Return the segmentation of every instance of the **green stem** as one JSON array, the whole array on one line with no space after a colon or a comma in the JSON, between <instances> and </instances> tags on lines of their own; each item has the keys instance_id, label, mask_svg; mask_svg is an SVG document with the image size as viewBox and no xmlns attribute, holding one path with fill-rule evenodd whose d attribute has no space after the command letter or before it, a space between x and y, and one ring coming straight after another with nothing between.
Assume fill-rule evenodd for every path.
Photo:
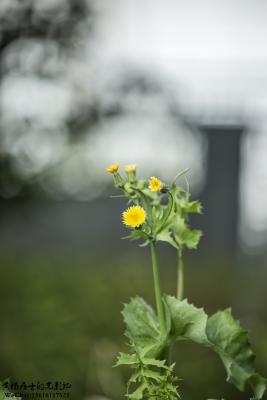
<instances>
[{"instance_id":1,"label":"green stem","mask_svg":"<svg viewBox=\"0 0 267 400\"><path fill-rule=\"evenodd\" d=\"M164 335L166 332L165 318L163 309L163 305L161 292L160 281L158 265L156 253L156 246L154 241L151 241L150 244L151 250L151 254L153 273L154 283L155 295L157 311L160 325L160 329L161 335Z\"/></svg>"},{"instance_id":2,"label":"green stem","mask_svg":"<svg viewBox=\"0 0 267 400\"><path fill-rule=\"evenodd\" d=\"M177 269L178 267L177 274L177 280L178 278L177 287L177 296L178 300L182 300L184 296L184 267L183 258L182 249L178 249L177 255L178 255L177 259L178 257Z\"/></svg>"},{"instance_id":3,"label":"green stem","mask_svg":"<svg viewBox=\"0 0 267 400\"><path fill-rule=\"evenodd\" d=\"M131 189L135 190L138 194L139 192L140 197L142 198L144 202L144 206L146 210L149 217L151 217L151 211L150 206L148 202L146 197L142 191L138 189L133 186L131 186Z\"/></svg>"},{"instance_id":4,"label":"green stem","mask_svg":"<svg viewBox=\"0 0 267 400\"><path fill-rule=\"evenodd\" d=\"M191 168L187 168L178 173L177 174L174 178L172 182L172 184L174 184L178 178L187 173L190 169Z\"/></svg>"},{"instance_id":5,"label":"green stem","mask_svg":"<svg viewBox=\"0 0 267 400\"><path fill-rule=\"evenodd\" d=\"M168 219L171 213L173 208L174 202L173 196L171 192L169 192L170 198L171 200L168 207L167 213L164 219L156 233L160 233L163 230L164 226Z\"/></svg>"}]
</instances>

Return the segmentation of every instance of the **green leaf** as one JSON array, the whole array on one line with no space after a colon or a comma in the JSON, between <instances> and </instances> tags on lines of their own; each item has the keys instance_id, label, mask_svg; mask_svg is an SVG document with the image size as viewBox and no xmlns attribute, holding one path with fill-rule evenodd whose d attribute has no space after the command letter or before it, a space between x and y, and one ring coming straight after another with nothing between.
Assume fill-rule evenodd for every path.
<instances>
[{"instance_id":1,"label":"green leaf","mask_svg":"<svg viewBox=\"0 0 267 400\"><path fill-rule=\"evenodd\" d=\"M261 399L263 396L266 390L267 384L267 380L257 373L254 373L250 378L250 383L256 398Z\"/></svg>"},{"instance_id":2,"label":"green leaf","mask_svg":"<svg viewBox=\"0 0 267 400\"><path fill-rule=\"evenodd\" d=\"M186 246L190 249L195 249L197 246L202 235L202 232L199 230L191 230L186 224L185 220L181 215L177 214L176 214L174 218L172 220L171 229L176 242L180 245L180 247Z\"/></svg>"},{"instance_id":3,"label":"green leaf","mask_svg":"<svg viewBox=\"0 0 267 400\"><path fill-rule=\"evenodd\" d=\"M154 358L161 354L162 350L166 347L168 338L169 331L171 326L170 321L170 315L169 317L166 309L166 320L167 330L164 336L161 335L160 331L158 318L152 308L140 297L136 297L124 306L122 313L126 327L126 335L132 343L135 350L143 357L152 357Z\"/></svg>"},{"instance_id":4,"label":"green leaf","mask_svg":"<svg viewBox=\"0 0 267 400\"><path fill-rule=\"evenodd\" d=\"M142 363L145 365L155 366L155 367L168 369L170 367L166 366L166 361L164 360L159 360L152 358L148 358L144 357L143 359L142 357Z\"/></svg>"},{"instance_id":5,"label":"green leaf","mask_svg":"<svg viewBox=\"0 0 267 400\"><path fill-rule=\"evenodd\" d=\"M137 240L135 239L145 238L146 240L147 236L145 233L140 230L136 230L138 229L134 230L133 230L130 235L124 237L121 239L130 239Z\"/></svg>"},{"instance_id":6,"label":"green leaf","mask_svg":"<svg viewBox=\"0 0 267 400\"><path fill-rule=\"evenodd\" d=\"M159 323L156 315L154 311L144 300L139 297L135 297L137 298L131 299L130 303L125 305L122 312L123 316L126 326L126 335L132 341L139 351L144 348L149 346L153 346L157 343L160 336ZM150 353L153 353L152 349Z\"/></svg>"},{"instance_id":7,"label":"green leaf","mask_svg":"<svg viewBox=\"0 0 267 400\"><path fill-rule=\"evenodd\" d=\"M171 233L169 229L169 227L164 228L161 232L157 234L156 238L159 242L160 241L166 242L172 245L173 247L178 248L178 246L174 239L172 238Z\"/></svg>"},{"instance_id":8,"label":"green leaf","mask_svg":"<svg viewBox=\"0 0 267 400\"><path fill-rule=\"evenodd\" d=\"M176 185L177 184L172 184L170 188L170 191L173 196L173 197L176 203L177 201L180 197L179 197L180 195L185 193L185 189L181 187Z\"/></svg>"},{"instance_id":9,"label":"green leaf","mask_svg":"<svg viewBox=\"0 0 267 400\"><path fill-rule=\"evenodd\" d=\"M148 234L144 231L145 227L143 227L143 230L136 229L132 231L130 235L124 237L121 239L129 239L133 240L144 239L144 242L138 245L141 247L144 247L148 245L150 242L150 241L148 238Z\"/></svg>"},{"instance_id":10,"label":"green leaf","mask_svg":"<svg viewBox=\"0 0 267 400\"><path fill-rule=\"evenodd\" d=\"M255 372L253 363L255 356L251 349L247 332L241 327L239 321L234 320L230 309L218 312L209 318L202 308L200 309L188 303L187 300L180 301L173 297L167 295L166 302L169 307L172 323L172 336L177 339L186 339L206 346L214 350L221 358L227 372L227 380L235 385L239 390L243 391L246 383L251 385L257 399L261 399L266 389L267 380Z\"/></svg>"},{"instance_id":11,"label":"green leaf","mask_svg":"<svg viewBox=\"0 0 267 400\"><path fill-rule=\"evenodd\" d=\"M143 398L144 392L147 388L148 387L146 383L147 382L143 382L133 393L129 394L128 393L128 398L132 400L142 400Z\"/></svg>"},{"instance_id":12,"label":"green leaf","mask_svg":"<svg viewBox=\"0 0 267 400\"><path fill-rule=\"evenodd\" d=\"M160 372L151 370L149 369L144 368L142 372L145 377L148 378L154 379L155 381L160 382L161 380L161 376Z\"/></svg>"},{"instance_id":13,"label":"green leaf","mask_svg":"<svg viewBox=\"0 0 267 400\"><path fill-rule=\"evenodd\" d=\"M170 366L167 366L164 360L160 361L153 359L148 360L140 359L140 365L133 367L137 370L132 375L128 382L127 389L127 397L130 399L136 399L143 398L141 399L168 400L176 400L180 397L177 391L177 384L176 386L177 379L173 375L173 370L174 364ZM132 387L134 384L134 392L129 393Z\"/></svg>"},{"instance_id":14,"label":"green leaf","mask_svg":"<svg viewBox=\"0 0 267 400\"><path fill-rule=\"evenodd\" d=\"M143 190L145 187L146 181L145 179L141 179L140 180L139 179L137 183L137 187L139 190Z\"/></svg>"},{"instance_id":15,"label":"green leaf","mask_svg":"<svg viewBox=\"0 0 267 400\"><path fill-rule=\"evenodd\" d=\"M203 208L201 203L197 200L190 202L189 203L188 208L185 210L189 213L202 213L202 208Z\"/></svg>"},{"instance_id":16,"label":"green leaf","mask_svg":"<svg viewBox=\"0 0 267 400\"><path fill-rule=\"evenodd\" d=\"M184 232L187 228L186 225L185 220L181 215L177 214L172 218L171 228L175 235L176 236L179 238L182 237L182 236Z\"/></svg>"},{"instance_id":17,"label":"green leaf","mask_svg":"<svg viewBox=\"0 0 267 400\"><path fill-rule=\"evenodd\" d=\"M188 339L200 344L207 344L207 338L205 330L208 317L202 308L197 308L193 305L188 303L187 299L182 301L178 301L175 297L171 296L166 296L166 302L169 307L169 311L171 316L172 322L172 326L171 335L178 339Z\"/></svg>"},{"instance_id":18,"label":"green leaf","mask_svg":"<svg viewBox=\"0 0 267 400\"><path fill-rule=\"evenodd\" d=\"M120 365L131 365L138 364L139 361L137 355L135 354L130 354L122 353L120 352L118 356L117 363L116 362L115 367L119 366Z\"/></svg>"},{"instance_id":19,"label":"green leaf","mask_svg":"<svg viewBox=\"0 0 267 400\"><path fill-rule=\"evenodd\" d=\"M160 220L162 218L163 212L163 207L161 206L153 206L152 209L152 214L153 222L156 221L156 222Z\"/></svg>"},{"instance_id":20,"label":"green leaf","mask_svg":"<svg viewBox=\"0 0 267 400\"><path fill-rule=\"evenodd\" d=\"M5 385L6 384L9 382L9 379L6 380L0 383L0 400L5 400L11 398L15 400L21 400L21 398L19 397L17 397L8 390ZM5 395L8 394L8 396Z\"/></svg>"},{"instance_id":21,"label":"green leaf","mask_svg":"<svg viewBox=\"0 0 267 400\"><path fill-rule=\"evenodd\" d=\"M262 397L266 387L266 380L256 373L253 365L255 356L250 346L248 334L241 326L239 321L233 319L231 309L226 309L226 310L218 312L209 318L207 322L206 331L209 342L212 343L214 349L220 356L225 366L227 373L227 380L235 385L239 390L243 391L245 387L246 382L250 383L254 391L255 396L260 399Z\"/></svg>"},{"instance_id":22,"label":"green leaf","mask_svg":"<svg viewBox=\"0 0 267 400\"><path fill-rule=\"evenodd\" d=\"M157 192L154 192L147 188L146 188L142 190L143 194L150 200L152 205L158 206L160 203L160 199Z\"/></svg>"},{"instance_id":23,"label":"green leaf","mask_svg":"<svg viewBox=\"0 0 267 400\"><path fill-rule=\"evenodd\" d=\"M199 242L202 235L202 231L198 230L191 230L187 228L183 233L181 239L182 239L182 243L188 248L191 249L195 249L197 246Z\"/></svg>"},{"instance_id":24,"label":"green leaf","mask_svg":"<svg viewBox=\"0 0 267 400\"><path fill-rule=\"evenodd\" d=\"M136 383L136 382L138 379L140 375L140 372L138 368L131 376L128 382L128 389L132 383Z\"/></svg>"},{"instance_id":25,"label":"green leaf","mask_svg":"<svg viewBox=\"0 0 267 400\"><path fill-rule=\"evenodd\" d=\"M184 213L201 213L202 211L202 207L201 203L197 200L193 201L189 201L189 195L187 196L181 197L179 201L178 202L180 207Z\"/></svg>"},{"instance_id":26,"label":"green leaf","mask_svg":"<svg viewBox=\"0 0 267 400\"><path fill-rule=\"evenodd\" d=\"M131 400L139 400L147 398L158 400L177 400L179 397L175 383L176 379L173 375L173 366L168 366L165 360L159 359L170 340L171 318L168 305L164 302L166 318L166 335L162 336L160 332L158 319L153 310L143 299L137 297L130 300L130 303L125 305L122 312L126 326L126 334L130 341L133 353L129 355L120 352L116 366L123 365L128 365L135 370L128 381L127 388L127 398ZM135 391L131 392L132 388Z\"/></svg>"}]
</instances>

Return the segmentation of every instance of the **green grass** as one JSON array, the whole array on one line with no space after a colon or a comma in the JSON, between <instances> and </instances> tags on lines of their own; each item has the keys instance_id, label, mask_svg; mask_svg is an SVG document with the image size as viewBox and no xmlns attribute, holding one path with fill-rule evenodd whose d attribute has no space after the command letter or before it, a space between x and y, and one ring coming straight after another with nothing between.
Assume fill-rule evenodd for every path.
<instances>
[{"instance_id":1,"label":"green grass","mask_svg":"<svg viewBox=\"0 0 267 400\"><path fill-rule=\"evenodd\" d=\"M42 254L0 254L1 289L0 294L1 313L0 348L0 379L10 377L11 381L37 381L58 380L71 382L73 386L71 398L79 400L94 394L102 394L114 400L123 399L124 385L128 373L127 369L112 369L118 350L126 350L123 335L124 328L120 312L123 303L136 294L145 297L148 302L154 304L150 262L146 250L141 249L134 253L123 253L104 257L100 252L93 255L87 254L77 257ZM196 265L192 260L186 271L189 300L199 306L203 306L210 312L232 305L234 313L250 331L254 348L258 354L257 367L263 375L267 375L267 347L266 294L262 283L266 278L266 273L263 269L253 273L249 270L214 264L209 266ZM212 398L241 399L249 399L249 393L241 394L225 382L225 374L219 360L207 350L195 345L179 343L174 351L177 374L183 378L180 384L184 396L183 400ZM172 260L167 252L160 260L160 268L163 279L164 292L175 293L175 271L170 265Z\"/></svg>"}]
</instances>

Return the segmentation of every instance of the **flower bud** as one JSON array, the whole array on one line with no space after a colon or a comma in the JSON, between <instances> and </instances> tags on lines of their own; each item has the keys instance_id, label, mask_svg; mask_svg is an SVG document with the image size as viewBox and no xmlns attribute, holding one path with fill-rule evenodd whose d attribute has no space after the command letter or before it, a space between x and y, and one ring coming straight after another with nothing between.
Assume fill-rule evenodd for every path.
<instances>
[{"instance_id":1,"label":"flower bud","mask_svg":"<svg viewBox=\"0 0 267 400\"><path fill-rule=\"evenodd\" d=\"M124 186L124 181L120 175L120 174L116 172L114 173L113 174L115 186L119 188L123 188Z\"/></svg>"},{"instance_id":2,"label":"flower bud","mask_svg":"<svg viewBox=\"0 0 267 400\"><path fill-rule=\"evenodd\" d=\"M136 181L136 164L130 164L125 166L125 172L126 172L130 183L135 183Z\"/></svg>"}]
</instances>

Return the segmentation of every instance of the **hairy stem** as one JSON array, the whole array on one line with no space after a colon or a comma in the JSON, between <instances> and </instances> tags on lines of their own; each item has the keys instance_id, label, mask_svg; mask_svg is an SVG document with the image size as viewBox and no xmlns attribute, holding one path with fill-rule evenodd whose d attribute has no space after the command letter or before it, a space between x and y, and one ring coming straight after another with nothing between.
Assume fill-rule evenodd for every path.
<instances>
[{"instance_id":1,"label":"hairy stem","mask_svg":"<svg viewBox=\"0 0 267 400\"><path fill-rule=\"evenodd\" d=\"M183 299L184 295L184 267L183 258L182 249L178 249L177 254L177 261L178 259L177 266L177 299L181 301Z\"/></svg>"},{"instance_id":2,"label":"hairy stem","mask_svg":"<svg viewBox=\"0 0 267 400\"><path fill-rule=\"evenodd\" d=\"M154 241L151 241L150 244L151 252L152 266L153 270L154 286L156 303L157 311L158 316L160 325L160 331L162 335L164 335L166 331L165 317L164 315L162 297L160 283L159 271L156 253L156 246Z\"/></svg>"}]
</instances>

